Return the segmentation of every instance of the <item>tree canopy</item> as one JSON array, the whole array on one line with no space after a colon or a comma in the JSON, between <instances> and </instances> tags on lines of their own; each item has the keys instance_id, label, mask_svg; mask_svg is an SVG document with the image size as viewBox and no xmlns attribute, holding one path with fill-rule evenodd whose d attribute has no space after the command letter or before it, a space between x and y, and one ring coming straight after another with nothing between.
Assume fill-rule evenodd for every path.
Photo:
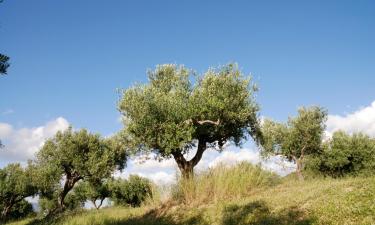
<instances>
[{"instance_id":1,"label":"tree canopy","mask_svg":"<svg viewBox=\"0 0 375 225\"><path fill-rule=\"evenodd\" d=\"M6 219L12 209L12 207L24 200L27 197L35 195L37 193L37 189L34 180L33 171L30 167L24 168L18 163L9 164L2 169L0 169L0 209L2 210L1 215L1 219Z\"/></svg>"},{"instance_id":2,"label":"tree canopy","mask_svg":"<svg viewBox=\"0 0 375 225\"><path fill-rule=\"evenodd\" d=\"M71 128L63 132L58 132L55 137L48 140L37 154L36 165L37 163L41 175L42 195L53 197L53 192L59 191L58 196L59 206L62 210L65 207L64 200L66 196L72 189L78 180L100 180L111 175L116 168L120 169L124 168L126 161L126 153L122 144L117 142L115 138L109 139L105 139L96 134L92 134L84 129L75 132ZM59 183L64 177L64 184L61 189Z\"/></svg>"},{"instance_id":3,"label":"tree canopy","mask_svg":"<svg viewBox=\"0 0 375 225\"><path fill-rule=\"evenodd\" d=\"M5 74L7 74L7 70L10 64L9 63L9 59L11 59L7 56L2 54L0 54L0 75Z\"/></svg>"},{"instance_id":4,"label":"tree canopy","mask_svg":"<svg viewBox=\"0 0 375 225\"><path fill-rule=\"evenodd\" d=\"M262 123L262 134L263 138L262 149L262 155L266 157L272 155L279 155L290 161L296 163L297 167L296 171L299 178L303 179L302 173L304 156L320 153L322 150L322 141L324 133L327 114L326 110L320 107L303 107L298 110L298 115L293 118L289 118L287 123L280 123L267 119Z\"/></svg>"},{"instance_id":5,"label":"tree canopy","mask_svg":"<svg viewBox=\"0 0 375 225\"><path fill-rule=\"evenodd\" d=\"M340 177L347 175L372 174L375 169L375 139L371 138L367 135L360 133L348 134L342 131L333 132L332 138L323 143L323 149L322 153L310 158L307 162L308 169L319 172L325 176Z\"/></svg>"},{"instance_id":6,"label":"tree canopy","mask_svg":"<svg viewBox=\"0 0 375 225\"><path fill-rule=\"evenodd\" d=\"M173 157L184 177L192 175L194 166L199 162L206 148L214 148L220 151L225 143L231 142L238 145L250 135L258 142L260 135L258 116L259 107L255 100L254 94L257 89L250 77L245 77L235 64L230 64L218 69L210 69L201 76L192 73L192 71L182 66L171 64L157 66L156 70L148 72L149 83L132 87L123 91L122 98L119 103L119 109L124 117L124 132L131 142L134 149L140 152L155 152L160 159ZM187 160L184 155L196 148L196 153L191 160Z\"/></svg>"}]
</instances>

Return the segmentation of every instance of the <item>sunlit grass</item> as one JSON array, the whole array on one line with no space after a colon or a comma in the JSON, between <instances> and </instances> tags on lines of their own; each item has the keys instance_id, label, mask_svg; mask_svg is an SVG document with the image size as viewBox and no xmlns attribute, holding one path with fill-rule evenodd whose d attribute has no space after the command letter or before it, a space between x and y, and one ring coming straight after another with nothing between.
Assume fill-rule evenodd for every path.
<instances>
[{"instance_id":1,"label":"sunlit grass","mask_svg":"<svg viewBox=\"0 0 375 225\"><path fill-rule=\"evenodd\" d=\"M199 224L206 225L241 225L250 224L259 225L320 224L324 225L329 224L375 224L375 177L364 177L336 179L326 178L309 179L302 182L295 180L291 177L287 179L281 179L270 173L260 170L256 167L243 164L233 168L222 167L202 173L196 177L196 186L185 187L181 184L180 188L185 188L172 200L163 203L155 201L139 208L114 207L98 210L86 210L62 216L59 220L32 223L31 219L11 224L16 225L52 224L63 225L137 225L141 224L148 225L162 225L166 224L179 225Z\"/></svg>"}]
</instances>

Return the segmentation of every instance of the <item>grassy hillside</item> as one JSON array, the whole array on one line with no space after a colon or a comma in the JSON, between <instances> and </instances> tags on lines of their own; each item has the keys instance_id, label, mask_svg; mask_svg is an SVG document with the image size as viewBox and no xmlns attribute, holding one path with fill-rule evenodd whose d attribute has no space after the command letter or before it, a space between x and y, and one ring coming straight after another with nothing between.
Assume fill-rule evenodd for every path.
<instances>
[{"instance_id":1,"label":"grassy hillside","mask_svg":"<svg viewBox=\"0 0 375 225\"><path fill-rule=\"evenodd\" d=\"M318 179L299 182L289 178L272 185L263 181L256 187L251 188L246 195L241 194L235 195L231 198L220 198L213 201L201 201L204 194L195 192L196 200L190 197L189 202L182 203L176 200L172 200L157 206L150 206L132 209L115 207L103 209L98 211L94 210L79 212L63 216L53 221L45 221L44 224L73 225L94 225L98 224L113 225L135 225L142 224L146 225L167 224L177 225L202 224L230 225L241 224L262 224L267 225L282 224L375 224L375 177L365 178L325 179ZM13 225L38 224L42 222L30 219L11 224ZM271 180L275 179L269 174L258 175L259 177L269 176ZM219 188L214 185L211 180L212 187ZM215 196L210 193L206 196ZM223 196L230 192L224 192ZM229 191L234 190L229 187ZM245 190L240 188L237 190Z\"/></svg>"}]
</instances>

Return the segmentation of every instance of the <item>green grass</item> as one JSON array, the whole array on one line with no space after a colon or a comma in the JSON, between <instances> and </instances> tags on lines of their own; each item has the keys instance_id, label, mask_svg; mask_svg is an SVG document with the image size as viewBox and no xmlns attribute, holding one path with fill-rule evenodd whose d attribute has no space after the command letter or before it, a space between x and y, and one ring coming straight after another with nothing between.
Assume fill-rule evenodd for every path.
<instances>
[{"instance_id":1,"label":"green grass","mask_svg":"<svg viewBox=\"0 0 375 225\"><path fill-rule=\"evenodd\" d=\"M261 171L255 172L257 167L249 167L245 166L229 169L222 168L202 174L197 179L196 188L189 187L179 191L180 195L175 196L175 200L170 200L162 204L132 209L117 207L77 212L64 215L57 219L46 221L26 220L10 224L17 225L52 224L63 225L136 225L140 224L147 225L191 225L195 224L232 225L252 224L257 225L281 225L294 224L298 225L319 224L325 225L334 224L375 224L375 177L332 179L317 178L301 182L295 180L290 177L282 180L276 178L271 174ZM253 172L251 176L243 173L245 169L248 173ZM187 202L185 194L189 197ZM206 181L200 180L206 177ZM229 179L229 175L234 177ZM193 190L193 194L188 192Z\"/></svg>"}]
</instances>

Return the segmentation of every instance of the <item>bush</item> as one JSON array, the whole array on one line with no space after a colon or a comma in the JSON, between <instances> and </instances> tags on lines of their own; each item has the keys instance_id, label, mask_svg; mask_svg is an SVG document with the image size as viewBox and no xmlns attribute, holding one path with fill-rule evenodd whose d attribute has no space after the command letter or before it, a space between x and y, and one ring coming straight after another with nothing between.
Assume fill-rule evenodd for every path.
<instances>
[{"instance_id":1,"label":"bush","mask_svg":"<svg viewBox=\"0 0 375 225\"><path fill-rule=\"evenodd\" d=\"M306 163L306 169L319 173L325 176L340 177L347 175L369 174L375 172L375 140L366 135L360 133L349 135L341 131L334 133L331 139L324 144L323 152L320 154L308 159Z\"/></svg>"},{"instance_id":2,"label":"bush","mask_svg":"<svg viewBox=\"0 0 375 225\"><path fill-rule=\"evenodd\" d=\"M219 165L216 167L203 172L188 180L184 179L180 179L173 191L172 196L174 200L181 201L188 204L193 203L206 203L211 201L215 201L228 199L239 198L249 194L250 193L263 188L272 186L280 182L280 177L272 172L262 169L260 165L253 165L246 162L243 162L231 167L223 165Z\"/></svg>"},{"instance_id":3,"label":"bush","mask_svg":"<svg viewBox=\"0 0 375 225\"><path fill-rule=\"evenodd\" d=\"M58 209L59 209L58 198L58 191L51 196L45 197L40 197L39 201L40 213L47 215L53 212ZM68 193L65 199L65 210L69 210L72 211L78 209L83 208L85 200L82 199L81 196L74 194L74 192Z\"/></svg>"},{"instance_id":4,"label":"bush","mask_svg":"<svg viewBox=\"0 0 375 225\"><path fill-rule=\"evenodd\" d=\"M24 218L34 213L33 209L32 204L27 201L23 199L24 200L22 200L14 205L11 209L7 217L7 219L19 219ZM0 209L2 212L2 207L0 204Z\"/></svg>"},{"instance_id":5,"label":"bush","mask_svg":"<svg viewBox=\"0 0 375 225\"><path fill-rule=\"evenodd\" d=\"M113 200L116 205L129 205L133 207L138 207L149 198L152 198L152 185L151 181L145 178L135 175L131 175L128 180L118 179L113 181L110 188L112 193L111 199Z\"/></svg>"}]
</instances>

